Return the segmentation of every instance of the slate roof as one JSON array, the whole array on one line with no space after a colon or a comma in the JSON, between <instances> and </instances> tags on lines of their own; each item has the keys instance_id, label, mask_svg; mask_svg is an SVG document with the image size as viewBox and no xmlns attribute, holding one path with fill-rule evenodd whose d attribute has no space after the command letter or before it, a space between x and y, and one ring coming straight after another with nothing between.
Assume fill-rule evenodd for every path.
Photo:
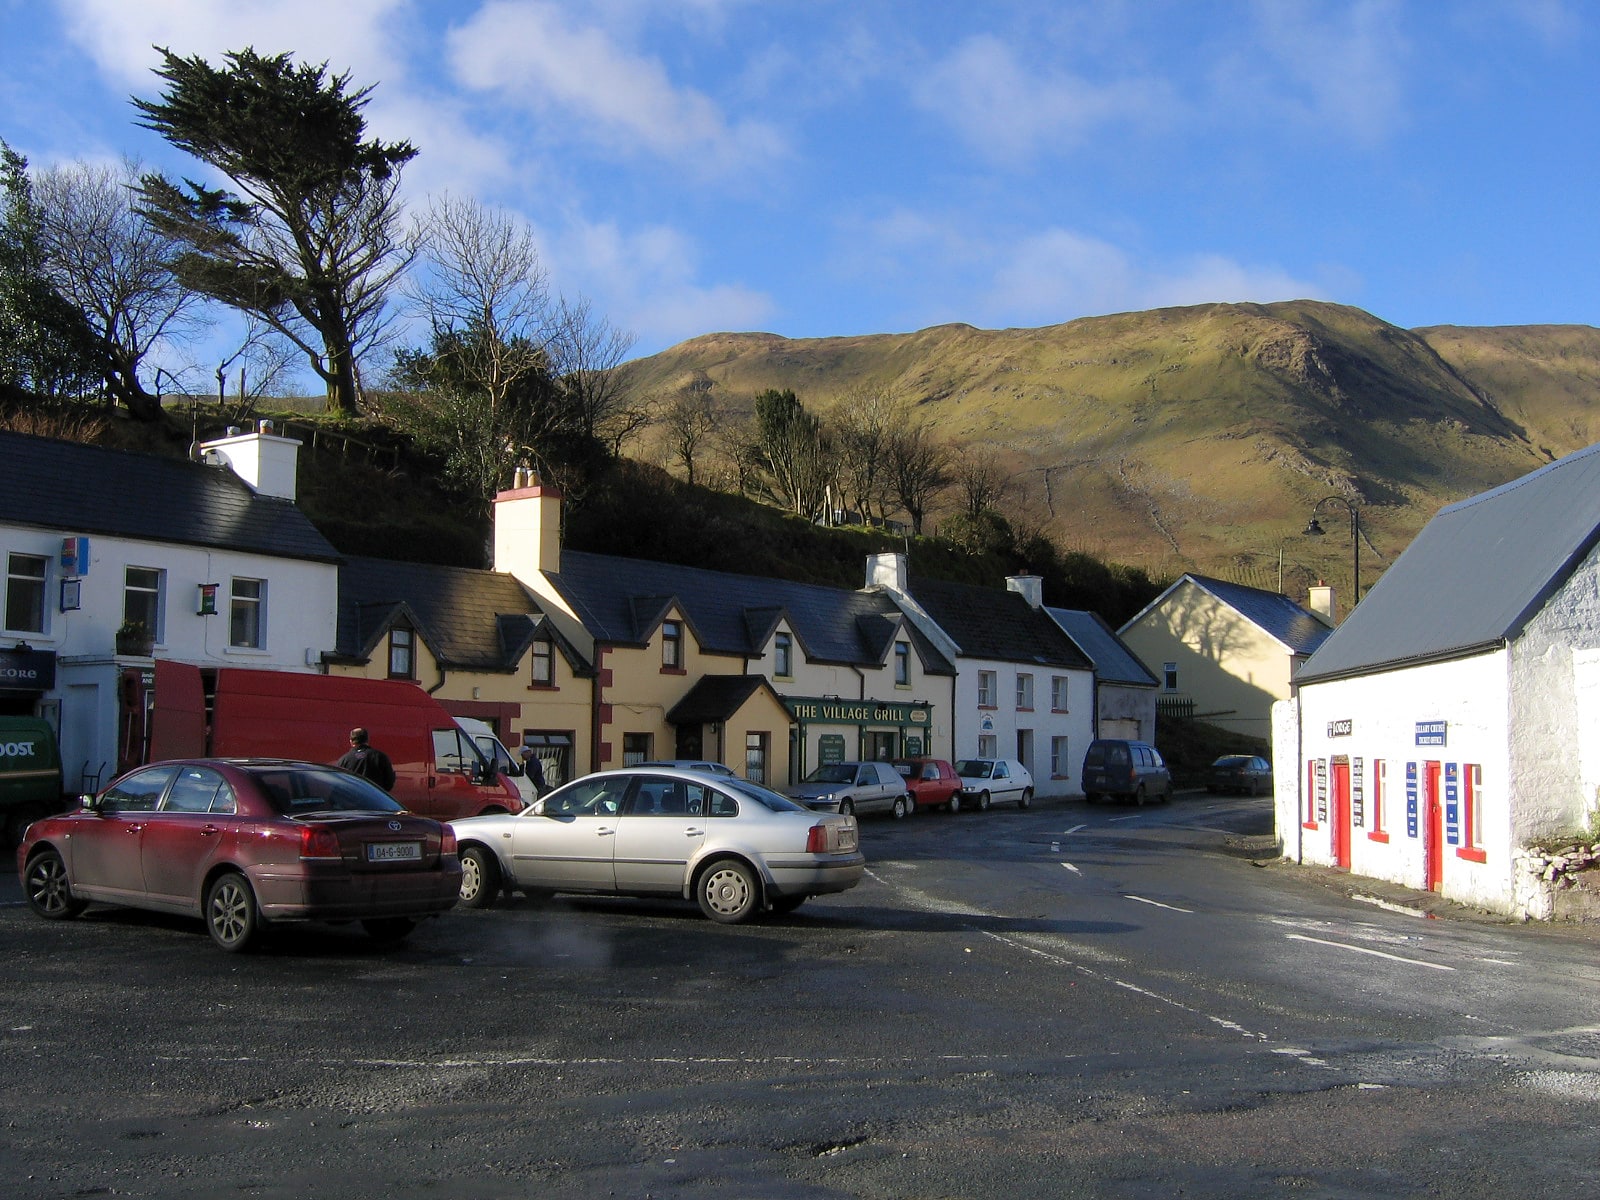
<instances>
[{"instance_id":1,"label":"slate roof","mask_svg":"<svg viewBox=\"0 0 1600 1200\"><path fill-rule=\"evenodd\" d=\"M369 658L380 640L397 621L413 625L441 665L453 669L505 672L515 670L537 632L551 638L581 675L588 670L584 659L547 620L535 597L511 575L483 570L350 556L340 570L337 655L358 661Z\"/></svg>"},{"instance_id":2,"label":"slate roof","mask_svg":"<svg viewBox=\"0 0 1600 1200\"><path fill-rule=\"evenodd\" d=\"M730 720L757 691L766 690L781 707L784 702L763 675L708 675L700 678L666 715L667 722L674 725L701 725Z\"/></svg>"},{"instance_id":3,"label":"slate roof","mask_svg":"<svg viewBox=\"0 0 1600 1200\"><path fill-rule=\"evenodd\" d=\"M1093 663L1097 681L1132 686L1159 687L1159 681L1120 639L1108 623L1095 612L1047 607L1046 611L1064 630Z\"/></svg>"},{"instance_id":4,"label":"slate roof","mask_svg":"<svg viewBox=\"0 0 1600 1200\"><path fill-rule=\"evenodd\" d=\"M1187 573L1123 626L1119 633L1124 632L1163 602L1187 580L1228 606L1282 644L1293 654L1310 655L1326 641L1331 632L1330 628L1306 608L1280 593L1191 573Z\"/></svg>"},{"instance_id":5,"label":"slate roof","mask_svg":"<svg viewBox=\"0 0 1600 1200\"><path fill-rule=\"evenodd\" d=\"M767 638L780 616L787 619L808 658L817 662L875 665L885 662L896 630L904 628L927 673L953 675L956 669L900 612L888 596L878 591L858 591L570 550L562 553L561 571L547 576L599 642L641 646L649 640L669 601L677 602L702 649L712 653L753 657L765 652Z\"/></svg>"},{"instance_id":6,"label":"slate roof","mask_svg":"<svg viewBox=\"0 0 1600 1200\"><path fill-rule=\"evenodd\" d=\"M906 587L911 597L957 645L961 656L998 661L1076 669L1092 670L1094 664L1045 611L1033 608L1023 596L1013 591L945 581L912 578Z\"/></svg>"},{"instance_id":7,"label":"slate roof","mask_svg":"<svg viewBox=\"0 0 1600 1200\"><path fill-rule=\"evenodd\" d=\"M291 500L258 495L230 469L178 459L0 431L0 521L82 535L119 537L335 563L340 555Z\"/></svg>"},{"instance_id":8,"label":"slate roof","mask_svg":"<svg viewBox=\"0 0 1600 1200\"><path fill-rule=\"evenodd\" d=\"M1298 684L1466 656L1499 648L1513 641L1600 542L1600 447L1597 443L1498 488L1441 509L1295 677Z\"/></svg>"}]
</instances>

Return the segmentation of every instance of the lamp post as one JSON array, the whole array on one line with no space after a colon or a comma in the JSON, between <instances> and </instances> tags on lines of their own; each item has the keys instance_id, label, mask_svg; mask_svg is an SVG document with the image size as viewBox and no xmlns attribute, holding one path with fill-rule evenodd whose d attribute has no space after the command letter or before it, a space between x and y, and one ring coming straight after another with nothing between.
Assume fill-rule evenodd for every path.
<instances>
[{"instance_id":1,"label":"lamp post","mask_svg":"<svg viewBox=\"0 0 1600 1200\"><path fill-rule=\"evenodd\" d=\"M1349 512L1353 553L1353 584L1354 590L1351 602L1351 609L1360 601L1360 537L1359 514L1357 507L1345 497L1337 495L1330 495L1317 502L1313 508L1313 514L1303 534L1307 536L1320 537L1326 533L1317 519L1316 513L1325 503L1334 502L1344 505Z\"/></svg>"}]
</instances>

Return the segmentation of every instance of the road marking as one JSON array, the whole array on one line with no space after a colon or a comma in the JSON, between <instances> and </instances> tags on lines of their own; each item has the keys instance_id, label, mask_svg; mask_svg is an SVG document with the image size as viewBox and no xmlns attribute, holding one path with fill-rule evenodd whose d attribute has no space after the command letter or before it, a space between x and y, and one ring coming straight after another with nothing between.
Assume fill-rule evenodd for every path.
<instances>
[{"instance_id":1,"label":"road marking","mask_svg":"<svg viewBox=\"0 0 1600 1200\"><path fill-rule=\"evenodd\" d=\"M1442 971L1456 971L1455 967L1396 955L1374 949L1298 934L1289 934L1285 937L1290 940L1300 940L1388 959L1395 961Z\"/></svg>"},{"instance_id":2,"label":"road marking","mask_svg":"<svg viewBox=\"0 0 1600 1200\"><path fill-rule=\"evenodd\" d=\"M1086 824L1079 824L1065 831L1064 830L1064 835L1070 835L1080 831L1088 827Z\"/></svg>"},{"instance_id":3,"label":"road marking","mask_svg":"<svg viewBox=\"0 0 1600 1200\"><path fill-rule=\"evenodd\" d=\"M1065 862L1061 863L1061 865L1068 870L1076 874L1082 875L1081 869L1073 864Z\"/></svg>"},{"instance_id":4,"label":"road marking","mask_svg":"<svg viewBox=\"0 0 1600 1200\"><path fill-rule=\"evenodd\" d=\"M1132 820L1137 819L1145 814L1137 813L1126 816L1109 818L1107 823L1112 823Z\"/></svg>"},{"instance_id":5,"label":"road marking","mask_svg":"<svg viewBox=\"0 0 1600 1200\"><path fill-rule=\"evenodd\" d=\"M1179 907L1159 902L1130 894L1125 894L1125 898L1148 905L1169 910L1192 915L1194 910Z\"/></svg>"}]
</instances>

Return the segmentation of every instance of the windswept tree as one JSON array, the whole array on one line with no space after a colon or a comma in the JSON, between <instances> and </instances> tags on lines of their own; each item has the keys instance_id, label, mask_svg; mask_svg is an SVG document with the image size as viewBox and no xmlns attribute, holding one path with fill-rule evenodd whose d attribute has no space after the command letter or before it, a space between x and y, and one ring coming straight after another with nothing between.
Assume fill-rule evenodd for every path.
<instances>
[{"instance_id":1,"label":"windswept tree","mask_svg":"<svg viewBox=\"0 0 1600 1200\"><path fill-rule=\"evenodd\" d=\"M684 469L686 481L692 486L697 482L696 467L703 449L709 442L718 422L717 410L707 381L696 380L679 388L666 401L662 417L671 455Z\"/></svg>"},{"instance_id":2,"label":"windswept tree","mask_svg":"<svg viewBox=\"0 0 1600 1200\"><path fill-rule=\"evenodd\" d=\"M928 424L912 422L896 428L890 439L888 453L889 476L895 496L910 519L913 533L921 535L927 511L933 501L949 484L950 450L945 444L935 439Z\"/></svg>"},{"instance_id":3,"label":"windswept tree","mask_svg":"<svg viewBox=\"0 0 1600 1200\"><path fill-rule=\"evenodd\" d=\"M649 424L652 416L645 406L631 402L620 375L613 369L625 360L634 343L635 336L594 311L591 302L582 298L575 301L559 300L554 317L555 334L551 342L553 370L576 413L586 437L606 444L614 457L620 455L623 442Z\"/></svg>"},{"instance_id":4,"label":"windswept tree","mask_svg":"<svg viewBox=\"0 0 1600 1200\"><path fill-rule=\"evenodd\" d=\"M96 355L108 392L138 419L155 419L160 413L160 393L147 391L143 377L147 355L160 344L184 341L197 327L201 297L178 282L168 265L177 252L174 244L135 209L135 190L141 172L137 163L127 159L118 167L101 164L75 164L54 168L36 176L34 188L39 212L39 240L43 269L57 293L83 313L95 336Z\"/></svg>"},{"instance_id":5,"label":"windswept tree","mask_svg":"<svg viewBox=\"0 0 1600 1200\"><path fill-rule=\"evenodd\" d=\"M791 512L814 519L823 508L832 479L832 448L818 418L805 410L793 391L769 389L756 397L755 404L757 434L776 494Z\"/></svg>"},{"instance_id":6,"label":"windswept tree","mask_svg":"<svg viewBox=\"0 0 1600 1200\"><path fill-rule=\"evenodd\" d=\"M0 393L0 401L17 401L27 396L45 400L76 399L94 390L100 381L100 366L94 334L82 312L57 293L46 271L41 228L42 214L29 177L26 159L0 140Z\"/></svg>"},{"instance_id":7,"label":"windswept tree","mask_svg":"<svg viewBox=\"0 0 1600 1200\"><path fill-rule=\"evenodd\" d=\"M163 63L155 72L167 84L159 100L133 99L144 126L231 179L237 193L148 173L140 183L142 209L160 232L184 246L172 264L179 280L196 291L261 319L297 344L326 386L329 409L354 414L359 404L359 359L382 339L387 321L386 299L416 251L402 230L397 191L401 170L417 153L410 143L367 140L363 112L372 88L350 89L349 73L329 76L326 65L295 65L287 54L264 56L248 48L227 54L224 68L162 49Z\"/></svg>"}]
</instances>

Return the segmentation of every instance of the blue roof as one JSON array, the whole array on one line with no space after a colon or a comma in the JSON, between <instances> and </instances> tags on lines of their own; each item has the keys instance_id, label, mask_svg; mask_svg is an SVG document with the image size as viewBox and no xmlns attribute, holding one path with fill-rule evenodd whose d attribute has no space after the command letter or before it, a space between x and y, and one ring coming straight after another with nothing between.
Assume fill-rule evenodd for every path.
<instances>
[{"instance_id":1,"label":"blue roof","mask_svg":"<svg viewBox=\"0 0 1600 1200\"><path fill-rule=\"evenodd\" d=\"M1156 678L1098 614L1088 611L1046 607L1046 611L1081 649L1094 665L1096 678L1102 682L1151 687L1160 686Z\"/></svg>"},{"instance_id":2,"label":"blue roof","mask_svg":"<svg viewBox=\"0 0 1600 1200\"><path fill-rule=\"evenodd\" d=\"M1600 542L1600 447L1598 443L1493 490L1442 508L1296 676L1297 683L1328 679L1483 653L1510 643Z\"/></svg>"}]
</instances>

